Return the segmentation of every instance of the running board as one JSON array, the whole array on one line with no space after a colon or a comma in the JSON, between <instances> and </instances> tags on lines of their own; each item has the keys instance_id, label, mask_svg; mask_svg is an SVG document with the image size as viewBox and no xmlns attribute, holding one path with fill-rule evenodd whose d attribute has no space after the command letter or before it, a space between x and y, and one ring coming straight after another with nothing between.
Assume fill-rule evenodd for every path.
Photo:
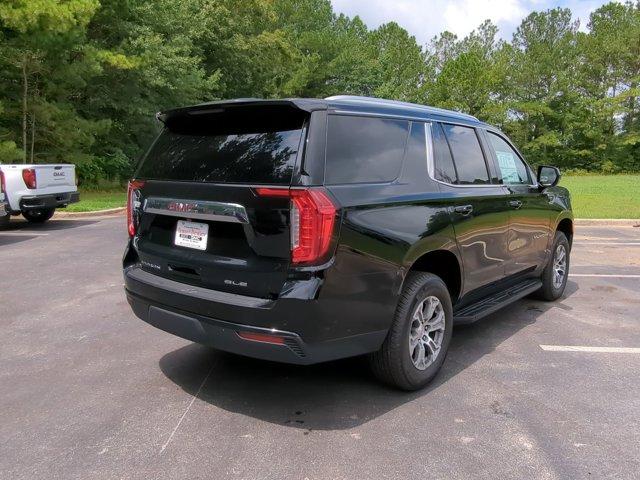
<instances>
[{"instance_id":1,"label":"running board","mask_svg":"<svg viewBox=\"0 0 640 480\"><path fill-rule=\"evenodd\" d=\"M538 279L528 279L511 287L479 301L454 312L454 324L470 324L536 291L542 286L542 282Z\"/></svg>"}]
</instances>

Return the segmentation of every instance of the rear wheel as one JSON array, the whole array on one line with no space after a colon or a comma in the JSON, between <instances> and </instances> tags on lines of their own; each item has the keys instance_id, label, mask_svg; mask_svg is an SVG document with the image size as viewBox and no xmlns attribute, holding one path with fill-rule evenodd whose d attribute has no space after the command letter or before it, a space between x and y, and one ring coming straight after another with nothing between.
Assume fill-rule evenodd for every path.
<instances>
[{"instance_id":1,"label":"rear wheel","mask_svg":"<svg viewBox=\"0 0 640 480\"><path fill-rule=\"evenodd\" d=\"M548 263L543 272L541 278L543 286L533 296L543 300L552 301L561 297L564 292L568 278L570 249L568 240L565 234L561 232L556 232L552 249L552 253Z\"/></svg>"},{"instance_id":2,"label":"rear wheel","mask_svg":"<svg viewBox=\"0 0 640 480\"><path fill-rule=\"evenodd\" d=\"M375 375L384 382L405 390L416 390L423 387L430 382L443 364L451 340L453 317L451 301L446 285L440 278L430 273L413 272L408 276L397 308L393 323L380 350L370 355L370 364Z\"/></svg>"},{"instance_id":3,"label":"rear wheel","mask_svg":"<svg viewBox=\"0 0 640 480\"><path fill-rule=\"evenodd\" d=\"M32 223L43 223L49 220L53 216L55 209L51 208L43 208L39 209L24 210L22 213L23 217L28 221Z\"/></svg>"},{"instance_id":4,"label":"rear wheel","mask_svg":"<svg viewBox=\"0 0 640 480\"><path fill-rule=\"evenodd\" d=\"M8 227L10 222L10 215L8 214L1 217L0 218L0 230L4 229Z\"/></svg>"}]
</instances>

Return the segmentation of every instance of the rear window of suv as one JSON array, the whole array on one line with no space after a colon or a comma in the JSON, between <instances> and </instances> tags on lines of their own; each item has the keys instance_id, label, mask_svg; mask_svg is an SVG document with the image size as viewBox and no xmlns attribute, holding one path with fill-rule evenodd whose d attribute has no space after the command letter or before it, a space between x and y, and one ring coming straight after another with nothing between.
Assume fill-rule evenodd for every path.
<instances>
[{"instance_id":1,"label":"rear window of suv","mask_svg":"<svg viewBox=\"0 0 640 480\"><path fill-rule=\"evenodd\" d=\"M219 114L202 115L176 120L163 130L144 158L136 174L137 178L148 179L224 183L290 184L303 131L303 119L296 116L283 118L249 110L242 115Z\"/></svg>"},{"instance_id":2,"label":"rear window of suv","mask_svg":"<svg viewBox=\"0 0 640 480\"><path fill-rule=\"evenodd\" d=\"M446 124L442 124L443 129L454 160L458 184L489 184L490 182L486 163L484 157L476 132L474 128L457 125Z\"/></svg>"},{"instance_id":3,"label":"rear window of suv","mask_svg":"<svg viewBox=\"0 0 640 480\"><path fill-rule=\"evenodd\" d=\"M396 179L400 172L409 130L409 122L401 120L339 115L330 115L328 122L325 181L329 184L388 182Z\"/></svg>"}]
</instances>

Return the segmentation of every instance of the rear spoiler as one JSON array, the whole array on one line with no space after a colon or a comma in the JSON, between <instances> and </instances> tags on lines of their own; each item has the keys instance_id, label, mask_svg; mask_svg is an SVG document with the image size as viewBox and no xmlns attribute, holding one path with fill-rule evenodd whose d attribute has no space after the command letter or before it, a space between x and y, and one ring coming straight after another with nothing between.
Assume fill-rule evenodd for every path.
<instances>
[{"instance_id":1,"label":"rear spoiler","mask_svg":"<svg viewBox=\"0 0 640 480\"><path fill-rule=\"evenodd\" d=\"M210 115L225 113L232 115L255 109L258 111L262 109L273 112L296 111L303 113L308 114L314 111L327 109L327 102L320 99L293 99L269 100L254 98L241 98L239 99L216 101L185 107L158 112L155 117L167 127L171 129L173 125L184 122L190 123L190 119Z\"/></svg>"}]
</instances>

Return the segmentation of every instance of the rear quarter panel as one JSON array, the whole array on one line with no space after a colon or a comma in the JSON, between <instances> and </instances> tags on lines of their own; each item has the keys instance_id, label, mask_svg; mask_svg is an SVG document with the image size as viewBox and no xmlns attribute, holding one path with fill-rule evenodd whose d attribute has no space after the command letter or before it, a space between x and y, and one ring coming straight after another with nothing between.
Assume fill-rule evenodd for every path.
<instances>
[{"instance_id":1,"label":"rear quarter panel","mask_svg":"<svg viewBox=\"0 0 640 480\"><path fill-rule=\"evenodd\" d=\"M451 251L457 256L457 248L448 210L438 199L439 193L426 185L421 193L410 192L408 182L384 185L349 185L327 187L341 204L342 220L339 243L333 268L327 271L326 283L321 292L322 299L331 302L333 311L344 312L348 316L344 320L349 326L352 334L376 330L388 329L392 320L406 274L415 260L429 251L443 249Z\"/></svg>"}]
</instances>

